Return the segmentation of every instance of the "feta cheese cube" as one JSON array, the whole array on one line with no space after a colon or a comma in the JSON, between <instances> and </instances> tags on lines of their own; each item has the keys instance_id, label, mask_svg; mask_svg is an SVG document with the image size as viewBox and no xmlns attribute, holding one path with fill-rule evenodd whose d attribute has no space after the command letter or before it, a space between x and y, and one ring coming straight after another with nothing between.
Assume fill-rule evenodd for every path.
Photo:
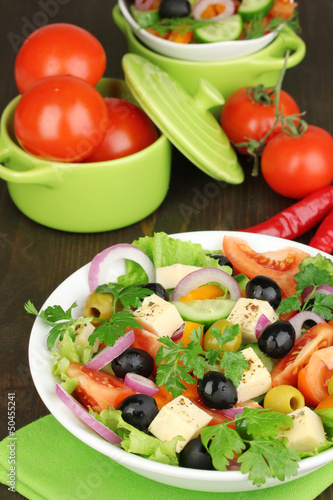
<instances>
[{"instance_id":1,"label":"feta cheese cube","mask_svg":"<svg viewBox=\"0 0 333 500\"><path fill-rule=\"evenodd\" d=\"M213 417L198 407L187 398L183 396L180 396L162 407L162 408L150 425L148 430L156 437L164 442L172 439L177 436L182 436L183 440L178 441L176 451L179 452L184 448L189 441L199 436L201 428L208 425Z\"/></svg>"},{"instance_id":2,"label":"feta cheese cube","mask_svg":"<svg viewBox=\"0 0 333 500\"><path fill-rule=\"evenodd\" d=\"M239 324L240 330L242 334L242 341L244 344L257 342L256 331L256 326L261 315L264 314L270 322L274 322L278 319L278 315L267 301L247 298L240 298L236 303L227 320L234 324Z\"/></svg>"},{"instance_id":3,"label":"feta cheese cube","mask_svg":"<svg viewBox=\"0 0 333 500\"><path fill-rule=\"evenodd\" d=\"M165 289L171 289L175 288L182 279L193 271L199 270L202 268L194 266L181 264L175 264L173 265L156 268L156 282L161 284Z\"/></svg>"},{"instance_id":4,"label":"feta cheese cube","mask_svg":"<svg viewBox=\"0 0 333 500\"><path fill-rule=\"evenodd\" d=\"M271 375L253 349L250 347L242 351L242 352L249 364L249 369L244 371L241 381L237 389L238 402L243 402L262 395L272 388Z\"/></svg>"},{"instance_id":5,"label":"feta cheese cube","mask_svg":"<svg viewBox=\"0 0 333 500\"><path fill-rule=\"evenodd\" d=\"M158 296L155 294L145 297L141 307L137 308L134 312L135 317L144 329L160 337L167 336L171 337L178 328L181 327L184 322L177 309L174 305Z\"/></svg>"},{"instance_id":6,"label":"feta cheese cube","mask_svg":"<svg viewBox=\"0 0 333 500\"><path fill-rule=\"evenodd\" d=\"M325 433L322 421L318 415L314 411L307 407L303 407L288 414L293 418L294 428L279 429L278 437L286 437L288 440L287 447L302 452L312 452L319 444L324 442L326 439Z\"/></svg>"}]
</instances>

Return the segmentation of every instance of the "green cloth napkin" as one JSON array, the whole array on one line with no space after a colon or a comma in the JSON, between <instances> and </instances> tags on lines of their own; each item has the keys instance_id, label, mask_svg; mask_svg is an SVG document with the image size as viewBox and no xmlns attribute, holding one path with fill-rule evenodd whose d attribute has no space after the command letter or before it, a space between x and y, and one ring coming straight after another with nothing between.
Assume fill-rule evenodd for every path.
<instances>
[{"instance_id":1,"label":"green cloth napkin","mask_svg":"<svg viewBox=\"0 0 333 500\"><path fill-rule=\"evenodd\" d=\"M15 467L16 479L15 490L30 500L165 500L202 500L203 496L207 500L235 500L235 493L206 493L182 489L162 484L145 478L126 469L83 443L67 431L53 416L49 415L17 431L15 435ZM300 479L268 489L260 489L249 492L237 493L237 500L288 500L293 499L312 500L330 485L333 479L333 462ZM9 458L10 449L8 445L11 438L7 437L0 444L0 481L8 486Z\"/></svg>"}]
</instances>

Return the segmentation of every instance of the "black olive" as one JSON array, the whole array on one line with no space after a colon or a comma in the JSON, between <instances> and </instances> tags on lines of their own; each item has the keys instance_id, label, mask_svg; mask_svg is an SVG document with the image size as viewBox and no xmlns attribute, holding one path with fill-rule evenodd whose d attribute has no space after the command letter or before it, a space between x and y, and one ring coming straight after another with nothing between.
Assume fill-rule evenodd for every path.
<instances>
[{"instance_id":1,"label":"black olive","mask_svg":"<svg viewBox=\"0 0 333 500\"><path fill-rule=\"evenodd\" d=\"M280 304L282 296L280 287L274 280L266 276L258 275L247 282L245 291L247 298L251 298L268 301L273 308L273 309L277 309Z\"/></svg>"},{"instance_id":2,"label":"black olive","mask_svg":"<svg viewBox=\"0 0 333 500\"><path fill-rule=\"evenodd\" d=\"M218 409L227 409L232 407L237 401L237 391L230 379L226 378L223 373L215 371L209 371L204 375L203 379L198 381L197 387L199 396L205 405L211 408Z\"/></svg>"},{"instance_id":3,"label":"black olive","mask_svg":"<svg viewBox=\"0 0 333 500\"><path fill-rule=\"evenodd\" d=\"M243 440L253 440L253 436L252 434L248 432L247 425L247 423L245 419L241 418L242 419L236 419L235 424L235 428L238 433Z\"/></svg>"},{"instance_id":4,"label":"black olive","mask_svg":"<svg viewBox=\"0 0 333 500\"><path fill-rule=\"evenodd\" d=\"M143 288L147 288L153 291L154 293L155 294L161 298L167 301L169 301L169 295L165 288L160 284L158 283L148 283L144 285L143 284Z\"/></svg>"},{"instance_id":5,"label":"black olive","mask_svg":"<svg viewBox=\"0 0 333 500\"><path fill-rule=\"evenodd\" d=\"M291 323L287 321L277 321L270 324L264 328L258 339L258 347L265 355L274 359L278 359L284 357L291 351L294 346L295 340L295 330Z\"/></svg>"},{"instance_id":6,"label":"black olive","mask_svg":"<svg viewBox=\"0 0 333 500\"><path fill-rule=\"evenodd\" d=\"M234 273L234 269L232 264L226 256L219 254L211 254L210 257L215 259L218 260L218 264L221 266L228 266L232 269L232 273Z\"/></svg>"},{"instance_id":7,"label":"black olive","mask_svg":"<svg viewBox=\"0 0 333 500\"><path fill-rule=\"evenodd\" d=\"M191 3L187 0L162 0L159 8L159 12L162 18L168 18L185 17L191 15Z\"/></svg>"},{"instance_id":8,"label":"black olive","mask_svg":"<svg viewBox=\"0 0 333 500\"><path fill-rule=\"evenodd\" d=\"M203 445L201 441L201 436L195 438L188 443L181 452L179 458L179 465L182 467L197 469L210 470L215 470L212 461L212 457Z\"/></svg>"},{"instance_id":9,"label":"black olive","mask_svg":"<svg viewBox=\"0 0 333 500\"><path fill-rule=\"evenodd\" d=\"M158 408L155 400L153 397L143 394L137 394L126 397L118 406L117 409L121 411L123 420L139 430L147 432L149 426L154 419L158 413Z\"/></svg>"},{"instance_id":10,"label":"black olive","mask_svg":"<svg viewBox=\"0 0 333 500\"><path fill-rule=\"evenodd\" d=\"M111 361L111 367L115 375L120 379L124 379L126 373L135 373L141 375L145 377L149 377L152 373L154 369L154 360L152 356L147 352L143 350L130 347L121 354L116 358Z\"/></svg>"}]
</instances>

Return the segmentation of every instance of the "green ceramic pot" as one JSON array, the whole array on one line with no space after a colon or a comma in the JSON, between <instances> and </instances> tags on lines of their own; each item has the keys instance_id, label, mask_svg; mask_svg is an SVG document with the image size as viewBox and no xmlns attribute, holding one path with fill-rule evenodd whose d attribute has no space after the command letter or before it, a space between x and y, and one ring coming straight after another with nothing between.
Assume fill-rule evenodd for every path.
<instances>
[{"instance_id":1,"label":"green ceramic pot","mask_svg":"<svg viewBox=\"0 0 333 500\"><path fill-rule=\"evenodd\" d=\"M169 186L171 165L171 145L163 134L158 140L146 149L124 158L98 163L65 163L45 161L24 151L17 143L13 127L14 112L20 96L18 96L6 107L1 118L0 149L0 177L8 182L8 189L13 202L26 216L39 223L52 228L66 231L92 233L112 230L124 227L139 221L153 212L164 200ZM135 102L124 81L104 78L97 87L103 96L121 97Z\"/></svg>"},{"instance_id":2,"label":"green ceramic pot","mask_svg":"<svg viewBox=\"0 0 333 500\"><path fill-rule=\"evenodd\" d=\"M113 19L125 36L127 40L129 52L140 55L161 68L172 76L192 95L197 91L199 79L203 78L209 82L226 98L232 93L243 86L263 84L268 86L276 84L283 66L286 52L289 48L291 54L288 59L287 67L290 68L300 63L304 58L306 51L305 45L301 38L291 31L286 29L277 36L273 42L260 51L248 56L230 60L214 62L198 62L175 59L161 55L149 49L138 40L127 22L122 15L118 6L113 8Z\"/></svg>"}]
</instances>

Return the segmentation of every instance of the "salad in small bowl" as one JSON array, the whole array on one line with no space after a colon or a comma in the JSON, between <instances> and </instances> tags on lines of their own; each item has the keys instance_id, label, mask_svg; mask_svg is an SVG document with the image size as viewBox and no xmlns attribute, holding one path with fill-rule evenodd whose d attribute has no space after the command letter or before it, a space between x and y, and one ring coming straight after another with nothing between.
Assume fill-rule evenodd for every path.
<instances>
[{"instance_id":1,"label":"salad in small bowl","mask_svg":"<svg viewBox=\"0 0 333 500\"><path fill-rule=\"evenodd\" d=\"M123 16L139 40L149 48L165 56L191 61L220 61L242 57L258 52L274 40L281 28L287 23L294 31L298 31L297 4L292 0L229 0L118 0L119 7Z\"/></svg>"},{"instance_id":2,"label":"salad in small bowl","mask_svg":"<svg viewBox=\"0 0 333 500\"><path fill-rule=\"evenodd\" d=\"M25 306L26 311L37 316L30 338L29 359L33 380L43 401L60 423L85 443L133 471L160 482L184 488L203 491L245 491L277 485L309 473L333 460L333 264L332 257L307 246L273 237L255 234L212 231L167 236L164 232L142 238L130 244L115 245L96 255L91 262L72 275L53 292L39 312L29 300Z\"/></svg>"}]
</instances>

